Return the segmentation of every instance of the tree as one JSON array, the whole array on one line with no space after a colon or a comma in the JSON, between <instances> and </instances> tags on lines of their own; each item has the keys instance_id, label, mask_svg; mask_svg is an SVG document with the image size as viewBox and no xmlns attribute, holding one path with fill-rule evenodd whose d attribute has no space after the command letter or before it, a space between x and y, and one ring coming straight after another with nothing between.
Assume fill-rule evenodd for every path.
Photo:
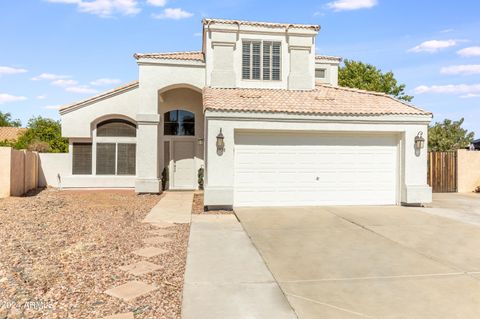
<instances>
[{"instance_id":1,"label":"tree","mask_svg":"<svg viewBox=\"0 0 480 319\"><path fill-rule=\"evenodd\" d=\"M464 121L464 118L461 119L457 121L453 121L449 119L445 119L442 123L437 122L432 126L429 127L429 137L428 146L430 151L451 151L463 148L467 148L472 142L474 138L474 132L469 132L461 127Z\"/></svg>"},{"instance_id":2,"label":"tree","mask_svg":"<svg viewBox=\"0 0 480 319\"><path fill-rule=\"evenodd\" d=\"M12 119L11 115L12 114L8 112L4 113L0 111L0 127L20 127L21 125L21 124L20 120L16 119Z\"/></svg>"},{"instance_id":3,"label":"tree","mask_svg":"<svg viewBox=\"0 0 480 319\"><path fill-rule=\"evenodd\" d=\"M344 60L344 66L339 68L339 85L345 87L355 88L372 91L381 92L394 96L395 98L410 102L414 97L405 94L405 84L398 84L392 71L384 73L379 69L372 65L363 63L364 62L349 60Z\"/></svg>"},{"instance_id":4,"label":"tree","mask_svg":"<svg viewBox=\"0 0 480 319\"><path fill-rule=\"evenodd\" d=\"M13 147L17 149L29 149L41 151L57 153L68 152L68 140L61 136L61 126L59 121L39 116L40 117L35 117L29 120L27 127L27 131L21 136L17 140L14 144Z\"/></svg>"}]
</instances>

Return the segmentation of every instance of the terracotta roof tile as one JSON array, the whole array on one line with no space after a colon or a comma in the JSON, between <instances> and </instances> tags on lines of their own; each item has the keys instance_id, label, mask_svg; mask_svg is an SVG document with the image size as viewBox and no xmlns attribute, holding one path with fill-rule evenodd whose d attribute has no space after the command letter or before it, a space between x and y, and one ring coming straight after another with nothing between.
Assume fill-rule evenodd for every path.
<instances>
[{"instance_id":1,"label":"terracotta roof tile","mask_svg":"<svg viewBox=\"0 0 480 319\"><path fill-rule=\"evenodd\" d=\"M213 23L224 24L234 24L265 27L276 28L292 28L312 29L316 31L320 30L320 26L318 25L299 24L283 23L263 22L251 21L237 20L215 19L210 19L206 18L202 20L203 25L208 25Z\"/></svg>"},{"instance_id":2,"label":"terracotta roof tile","mask_svg":"<svg viewBox=\"0 0 480 319\"><path fill-rule=\"evenodd\" d=\"M386 94L333 86L317 83L315 90L296 91L277 89L241 89L205 88L203 94L204 110L215 110L249 112L276 112L298 114L350 115L432 115L405 102L396 99Z\"/></svg>"},{"instance_id":3,"label":"terracotta roof tile","mask_svg":"<svg viewBox=\"0 0 480 319\"><path fill-rule=\"evenodd\" d=\"M10 127L0 127L0 141L10 140L9 141L15 140L27 130L26 128Z\"/></svg>"},{"instance_id":4,"label":"terracotta roof tile","mask_svg":"<svg viewBox=\"0 0 480 319\"><path fill-rule=\"evenodd\" d=\"M316 55L315 58L315 60L329 60L341 62L343 58L335 56L321 55Z\"/></svg>"},{"instance_id":5,"label":"terracotta roof tile","mask_svg":"<svg viewBox=\"0 0 480 319\"><path fill-rule=\"evenodd\" d=\"M189 52L177 52L155 53L138 53L134 54L135 59L145 58L150 59L163 59L178 60L182 60L199 61L204 62L204 56L202 52L198 51L193 51Z\"/></svg>"}]
</instances>

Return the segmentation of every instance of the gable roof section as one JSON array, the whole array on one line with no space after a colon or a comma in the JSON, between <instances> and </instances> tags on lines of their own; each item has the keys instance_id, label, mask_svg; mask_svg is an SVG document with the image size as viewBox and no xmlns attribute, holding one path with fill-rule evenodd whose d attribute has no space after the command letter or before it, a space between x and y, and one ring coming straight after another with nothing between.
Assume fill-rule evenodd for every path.
<instances>
[{"instance_id":1,"label":"gable roof section","mask_svg":"<svg viewBox=\"0 0 480 319\"><path fill-rule=\"evenodd\" d=\"M201 51L189 51L185 52L177 52L155 53L138 53L134 54L134 58L138 60L139 59L159 59L191 61L196 61L205 62L204 55Z\"/></svg>"},{"instance_id":2,"label":"gable roof section","mask_svg":"<svg viewBox=\"0 0 480 319\"><path fill-rule=\"evenodd\" d=\"M234 111L241 112L276 112L294 114L343 115L431 115L431 113L424 111L409 104L382 93L333 86L317 83L316 88L310 91L295 91L280 89L239 89L205 88L203 98L204 110Z\"/></svg>"},{"instance_id":3,"label":"gable roof section","mask_svg":"<svg viewBox=\"0 0 480 319\"><path fill-rule=\"evenodd\" d=\"M5 140L9 141L13 141L17 139L19 137L27 130L26 128L10 127L0 127L0 141L5 141Z\"/></svg>"},{"instance_id":4,"label":"gable roof section","mask_svg":"<svg viewBox=\"0 0 480 319\"><path fill-rule=\"evenodd\" d=\"M321 30L319 25L298 24L284 23L263 22L251 21L238 20L216 19L205 18L202 20L202 24L207 26L215 23L220 24L233 24L253 26L263 27L276 28L290 28L311 29L317 31Z\"/></svg>"},{"instance_id":5,"label":"gable roof section","mask_svg":"<svg viewBox=\"0 0 480 319\"><path fill-rule=\"evenodd\" d=\"M140 85L138 80L126 84L116 88L99 94L87 99L68 105L61 107L59 111L61 115L74 110L90 104L113 96L119 94L123 93L136 88Z\"/></svg>"}]
</instances>

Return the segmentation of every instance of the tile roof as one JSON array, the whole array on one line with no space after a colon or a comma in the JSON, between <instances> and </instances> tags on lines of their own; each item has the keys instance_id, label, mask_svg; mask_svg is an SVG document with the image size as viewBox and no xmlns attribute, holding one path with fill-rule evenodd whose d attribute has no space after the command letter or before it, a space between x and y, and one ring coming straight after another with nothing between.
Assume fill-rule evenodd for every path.
<instances>
[{"instance_id":1,"label":"tile roof","mask_svg":"<svg viewBox=\"0 0 480 319\"><path fill-rule=\"evenodd\" d=\"M286 23L258 22L254 21L235 20L217 19L212 19L204 18L202 21L203 25L209 25L213 23L224 24L234 24L265 27L276 28L291 28L312 29L316 31L320 31L320 26L318 25L296 24Z\"/></svg>"},{"instance_id":2,"label":"tile roof","mask_svg":"<svg viewBox=\"0 0 480 319\"><path fill-rule=\"evenodd\" d=\"M329 60L341 62L342 60L342 58L340 57L334 56L320 55L316 55L315 58L315 60Z\"/></svg>"},{"instance_id":3,"label":"tile roof","mask_svg":"<svg viewBox=\"0 0 480 319\"><path fill-rule=\"evenodd\" d=\"M11 140L15 140L28 129L25 128L11 127L0 127L0 141Z\"/></svg>"},{"instance_id":4,"label":"tile roof","mask_svg":"<svg viewBox=\"0 0 480 319\"><path fill-rule=\"evenodd\" d=\"M382 93L339 87L317 83L316 88L312 90L296 91L280 89L240 89L212 88L208 87L203 90L203 102L205 110L214 110L248 112L276 112L296 114L350 115L431 115L431 113L424 111L404 102Z\"/></svg>"},{"instance_id":5,"label":"tile roof","mask_svg":"<svg viewBox=\"0 0 480 319\"><path fill-rule=\"evenodd\" d=\"M134 54L135 59L145 58L150 59L163 59L178 60L182 60L199 61L204 62L204 56L202 52L200 51L193 51L189 52L177 52L155 53L138 53Z\"/></svg>"}]
</instances>

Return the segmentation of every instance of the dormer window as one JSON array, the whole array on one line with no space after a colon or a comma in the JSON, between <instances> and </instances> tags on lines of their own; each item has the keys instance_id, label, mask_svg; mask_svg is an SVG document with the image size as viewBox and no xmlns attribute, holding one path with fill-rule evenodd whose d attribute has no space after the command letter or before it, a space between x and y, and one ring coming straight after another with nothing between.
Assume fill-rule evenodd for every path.
<instances>
[{"instance_id":1,"label":"dormer window","mask_svg":"<svg viewBox=\"0 0 480 319\"><path fill-rule=\"evenodd\" d=\"M281 42L265 41L243 41L242 46L242 79L247 80L265 80L269 81L273 80L276 81L280 80L281 68Z\"/></svg>"}]
</instances>

